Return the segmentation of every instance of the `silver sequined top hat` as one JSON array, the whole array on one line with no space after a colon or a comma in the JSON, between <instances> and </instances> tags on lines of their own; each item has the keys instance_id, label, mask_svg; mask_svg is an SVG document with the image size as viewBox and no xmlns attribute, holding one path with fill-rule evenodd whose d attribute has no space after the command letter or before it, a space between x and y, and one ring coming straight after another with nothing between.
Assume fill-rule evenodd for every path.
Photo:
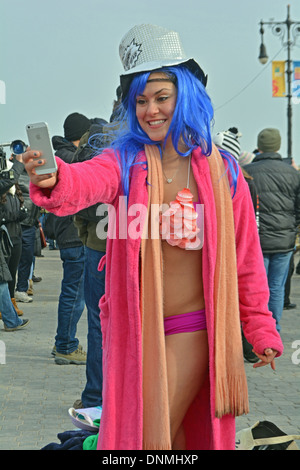
<instances>
[{"instance_id":1,"label":"silver sequined top hat","mask_svg":"<svg viewBox=\"0 0 300 470\"><path fill-rule=\"evenodd\" d=\"M156 70L168 66L185 65L206 87L207 77L195 60L186 56L181 41L177 32L169 30L159 26L146 24L142 24L133 27L122 39L119 48L120 57L125 71L120 78L123 97L127 94L131 81L136 73Z\"/></svg>"}]
</instances>

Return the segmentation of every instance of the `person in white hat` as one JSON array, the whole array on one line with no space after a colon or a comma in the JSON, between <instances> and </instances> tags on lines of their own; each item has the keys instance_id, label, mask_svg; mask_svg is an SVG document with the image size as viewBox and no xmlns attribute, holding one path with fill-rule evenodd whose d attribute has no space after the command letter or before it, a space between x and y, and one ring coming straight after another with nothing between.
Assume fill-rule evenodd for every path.
<instances>
[{"instance_id":1,"label":"person in white hat","mask_svg":"<svg viewBox=\"0 0 300 470\"><path fill-rule=\"evenodd\" d=\"M283 346L268 307L268 289L252 204L246 184L233 157L223 151L222 155L212 143L210 127L213 116L213 109L205 88L207 77L194 59L186 56L177 33L154 25L139 25L131 29L121 41L120 54L125 71L121 76L122 101L118 116L118 125L106 129L115 135L111 147L102 151L101 155L81 164L67 165L58 159L58 173L42 176L36 175L35 168L44 164L38 148L25 153L24 161L31 180L31 197L36 204L59 215L71 214L100 201L108 205L109 218L106 260L106 288L100 304L103 339L103 407L97 448L102 450L235 449L235 416L248 412L248 399L239 320L244 323L245 334L261 360L254 367L270 364L274 369L274 358L282 353Z\"/></svg>"},{"instance_id":2,"label":"person in white hat","mask_svg":"<svg viewBox=\"0 0 300 470\"><path fill-rule=\"evenodd\" d=\"M239 161L239 157L241 150L239 139L242 135L236 127L232 127L225 131L216 133L213 137L213 141L216 146L221 149L228 151L235 159Z\"/></svg>"}]
</instances>

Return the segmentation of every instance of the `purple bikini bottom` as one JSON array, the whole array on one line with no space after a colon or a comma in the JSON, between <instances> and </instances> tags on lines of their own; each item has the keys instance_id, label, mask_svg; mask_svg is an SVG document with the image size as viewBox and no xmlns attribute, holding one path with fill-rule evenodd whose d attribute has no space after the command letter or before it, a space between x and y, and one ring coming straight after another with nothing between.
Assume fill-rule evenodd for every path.
<instances>
[{"instance_id":1,"label":"purple bikini bottom","mask_svg":"<svg viewBox=\"0 0 300 470\"><path fill-rule=\"evenodd\" d=\"M164 324L165 336L179 333L192 332L200 330L206 329L206 322L205 309L197 311L165 317L164 320Z\"/></svg>"}]
</instances>

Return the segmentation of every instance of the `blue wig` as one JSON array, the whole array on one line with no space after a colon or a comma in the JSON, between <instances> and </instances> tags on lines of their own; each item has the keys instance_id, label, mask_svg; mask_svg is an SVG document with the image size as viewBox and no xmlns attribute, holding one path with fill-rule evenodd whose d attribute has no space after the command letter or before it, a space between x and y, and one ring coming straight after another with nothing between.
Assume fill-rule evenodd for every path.
<instances>
[{"instance_id":1,"label":"blue wig","mask_svg":"<svg viewBox=\"0 0 300 470\"><path fill-rule=\"evenodd\" d=\"M212 150L211 125L213 118L213 108L209 97L203 84L185 67L180 65L173 67L166 67L159 70L170 76L175 83L177 90L177 96L176 105L168 133L165 139L164 146L169 135L171 135L173 145L177 153L185 157L195 148L200 147L204 155L209 156ZM124 98L118 110L118 121L106 126L106 132L109 137L110 145L119 155L119 162L122 174L122 183L124 194L128 196L129 192L130 171L133 165L138 164L146 165L146 161L136 163L137 154L143 149L145 144L157 145L161 151L161 142L153 142L142 129L139 124L136 115L136 98L144 92L149 75L154 71L137 74L132 80L128 94ZM235 164L228 155L224 155L228 162L228 167L232 176L232 181L235 189L239 165ZM185 154L179 151L179 143L183 141L188 150Z\"/></svg>"}]
</instances>

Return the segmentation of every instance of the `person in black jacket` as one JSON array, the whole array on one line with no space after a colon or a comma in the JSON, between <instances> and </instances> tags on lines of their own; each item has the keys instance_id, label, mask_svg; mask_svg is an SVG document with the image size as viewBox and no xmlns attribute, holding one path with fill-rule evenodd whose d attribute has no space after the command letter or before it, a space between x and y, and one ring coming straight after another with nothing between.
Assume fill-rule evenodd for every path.
<instances>
[{"instance_id":1,"label":"person in black jacket","mask_svg":"<svg viewBox=\"0 0 300 470\"><path fill-rule=\"evenodd\" d=\"M8 283L12 281L12 277L7 262L11 254L11 249L13 245L7 228L4 222L5 222L7 215L5 211L4 204L0 204L0 218L1 222L0 231L0 309L5 331L16 331L28 325L29 320L25 319L20 319L11 299ZM7 190L7 186L10 182L13 184L18 173L18 170L24 165L16 161L15 167L12 169L14 178L10 179L4 177L3 172L0 173L0 195L2 196Z\"/></svg>"},{"instance_id":2,"label":"person in black jacket","mask_svg":"<svg viewBox=\"0 0 300 470\"><path fill-rule=\"evenodd\" d=\"M61 285L61 290L58 307L58 321L53 352L56 364L75 364L82 365L86 364L86 353L82 348L76 335L77 325L80 319L85 306L84 293L84 246L78 236L76 227L73 222L73 216L59 217L49 213L49 217L54 219L54 232L53 236L60 251L60 255L63 265L63 277ZM56 155L67 163L71 163L81 137L89 128L91 123L89 119L79 113L72 113L66 119L64 123L64 137L56 136L52 137L52 142Z\"/></svg>"},{"instance_id":3,"label":"person in black jacket","mask_svg":"<svg viewBox=\"0 0 300 470\"><path fill-rule=\"evenodd\" d=\"M259 197L259 235L267 274L270 293L269 308L276 322L277 329L280 333L280 321L283 309L285 284L288 273L291 258L295 245L297 227L300 222L300 175L291 165L286 165L278 152L281 145L281 139L280 132L273 128L265 128L258 134L257 145L259 152L252 162L245 166L246 171L254 178L256 187Z\"/></svg>"},{"instance_id":4,"label":"person in black jacket","mask_svg":"<svg viewBox=\"0 0 300 470\"><path fill-rule=\"evenodd\" d=\"M25 303L32 302L32 297L27 294L29 286L29 281L34 260L34 254L36 234L36 228L37 230L40 214L40 208L35 205L31 200L29 193L29 178L25 168L20 175L18 182L24 199L24 206L26 207L27 213L26 217L21 221L22 233L22 250L18 268L16 289L15 292L15 298L17 302L23 302Z\"/></svg>"},{"instance_id":5,"label":"person in black jacket","mask_svg":"<svg viewBox=\"0 0 300 470\"><path fill-rule=\"evenodd\" d=\"M15 331L20 329L28 325L29 321L28 319L21 319L18 315L11 300L8 285L12 278L9 270L3 253L0 247L0 303L1 317L3 321L5 331ZM0 237L7 235L1 233ZM2 232L2 228L0 228L0 232Z\"/></svg>"},{"instance_id":6,"label":"person in black jacket","mask_svg":"<svg viewBox=\"0 0 300 470\"><path fill-rule=\"evenodd\" d=\"M8 283L9 290L11 299L16 310L19 316L23 315L23 311L18 308L15 297L15 293L16 275L22 251L22 234L21 221L25 219L27 214L27 211L24 205L24 198L18 182L20 176L24 170L24 166L22 162L22 154L17 155L13 154L6 164L7 170L6 174L11 176L10 178L1 176L0 181L0 201L2 213L2 222L5 226L11 239L12 245L9 255L6 260L12 279Z\"/></svg>"}]
</instances>

